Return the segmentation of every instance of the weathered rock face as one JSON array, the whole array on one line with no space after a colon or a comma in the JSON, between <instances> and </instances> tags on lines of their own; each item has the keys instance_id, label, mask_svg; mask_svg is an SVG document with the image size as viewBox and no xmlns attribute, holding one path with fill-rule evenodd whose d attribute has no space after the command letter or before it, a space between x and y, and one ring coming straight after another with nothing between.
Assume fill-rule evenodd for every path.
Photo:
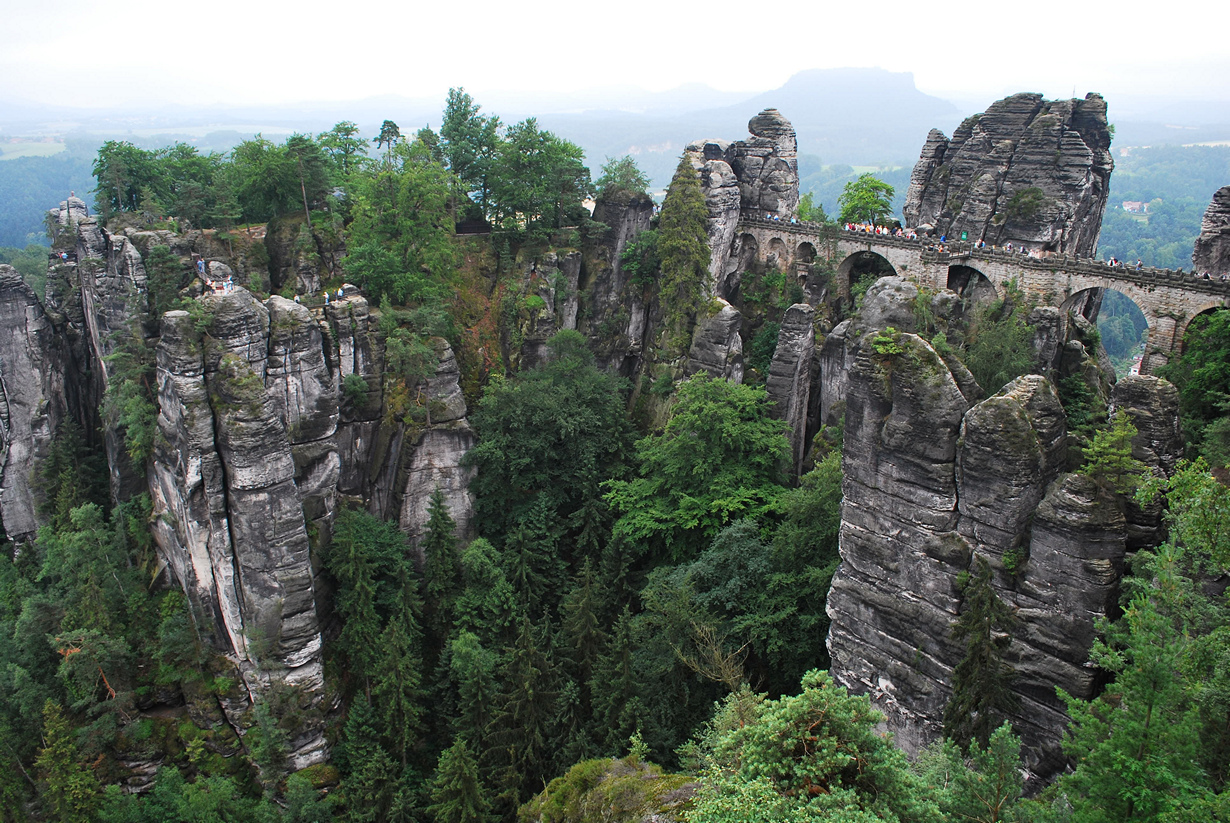
<instances>
[{"instance_id":1,"label":"weathered rock face","mask_svg":"<svg viewBox=\"0 0 1230 823\"><path fill-rule=\"evenodd\" d=\"M1224 186L1215 193L1202 221L1201 232L1195 244L1193 255L1193 267L1195 271L1219 274L1230 272L1230 186Z\"/></svg>"},{"instance_id":2,"label":"weathered rock face","mask_svg":"<svg viewBox=\"0 0 1230 823\"><path fill-rule=\"evenodd\" d=\"M710 293L726 296L731 290L727 263L739 220L742 195L739 181L729 162L730 143L711 140L691 143L686 150L699 176L708 214L706 227L711 254L709 268L710 279L706 289Z\"/></svg>"},{"instance_id":3,"label":"weathered rock face","mask_svg":"<svg viewBox=\"0 0 1230 823\"><path fill-rule=\"evenodd\" d=\"M631 282L623 267L621 256L629 243L640 233L650 228L654 205L648 195L599 199L595 206L594 219L609 226L611 234L586 261L586 277L578 285L577 292L585 291L588 318L577 318L576 328L586 334L598 364L629 378L638 371L645 350L646 336L653 325L652 306L646 303L644 289Z\"/></svg>"},{"instance_id":4,"label":"weathered rock face","mask_svg":"<svg viewBox=\"0 0 1230 823\"><path fill-rule=\"evenodd\" d=\"M750 137L744 141L700 140L687 145L686 152L699 175L709 214L707 227L711 252L710 269L711 293L728 299L738 286L740 254L735 230L741 216L788 220L795 215L799 200L796 134L790 122L775 109L769 107L748 121Z\"/></svg>"},{"instance_id":5,"label":"weathered rock face","mask_svg":"<svg viewBox=\"0 0 1230 823\"><path fill-rule=\"evenodd\" d=\"M831 622L828 642L834 677L850 689L870 695L907 751L923 743L937 704L942 709L957 647L949 638L948 629L959 605L954 576L970 562L971 547L956 530L959 514L955 465L958 432L968 405L944 363L925 341L909 333L896 338L904 353L886 358L877 356L870 345L859 347L850 375L845 414L842 523L840 545L842 563L834 577L826 606Z\"/></svg>"},{"instance_id":6,"label":"weathered rock face","mask_svg":"<svg viewBox=\"0 0 1230 823\"><path fill-rule=\"evenodd\" d=\"M31 484L40 461L47 456L51 440L67 413L64 387L66 354L61 340L33 291L12 267L0 264L0 522L7 537L17 541L31 539L41 523L38 513L39 494Z\"/></svg>"},{"instance_id":7,"label":"weathered rock face","mask_svg":"<svg viewBox=\"0 0 1230 823\"><path fill-rule=\"evenodd\" d=\"M531 264L532 268L527 274L528 292L526 299L525 319L521 324L522 344L519 352L514 353L514 362L522 369L532 368L543 361L547 354L547 342L557 331L576 328L579 306L579 294L578 289L582 259L580 252L570 252L561 257L554 252L549 252Z\"/></svg>"},{"instance_id":8,"label":"weathered rock face","mask_svg":"<svg viewBox=\"0 0 1230 823\"><path fill-rule=\"evenodd\" d=\"M713 316L699 318L695 327L684 373L689 376L703 370L715 377L725 378L735 383L741 383L743 375L742 342L740 335L742 319L740 313L725 301L719 299L720 310Z\"/></svg>"},{"instance_id":9,"label":"weathered rock face","mask_svg":"<svg viewBox=\"0 0 1230 823\"><path fill-rule=\"evenodd\" d=\"M825 425L839 425L844 409L850 371L863 337L869 331L892 327L899 331L914 332L918 326L914 307L920 291L915 283L902 277L894 276L881 278L867 290L861 308L855 316L841 322L826 336L819 357L820 424ZM936 293L931 302L931 310L936 317L946 319L952 317L958 305L951 292Z\"/></svg>"},{"instance_id":10,"label":"weathered rock face","mask_svg":"<svg viewBox=\"0 0 1230 823\"><path fill-rule=\"evenodd\" d=\"M202 298L211 314L207 338L201 339L185 312L168 312L158 350L159 428L162 435L151 468L150 486L154 493L154 514L162 523L154 532L161 550L186 592L220 624L221 634L249 675L257 664L284 670L285 679L314 691L323 685L310 551L288 420L311 420L299 400L318 384L318 374L309 368L298 372L284 368L291 359L284 353L276 371L270 369L270 311L244 289L229 294ZM280 333L287 334L295 323L282 315ZM299 432L312 427L295 425Z\"/></svg>"},{"instance_id":11,"label":"weathered rock face","mask_svg":"<svg viewBox=\"0 0 1230 823\"><path fill-rule=\"evenodd\" d=\"M766 384L767 396L774 403L772 415L788 422L791 450L791 470L796 477L801 471L805 452L812 376L811 369L815 351L814 308L806 304L795 304L788 309L781 323L777 345L770 366Z\"/></svg>"},{"instance_id":12,"label":"weathered rock face","mask_svg":"<svg viewBox=\"0 0 1230 823\"><path fill-rule=\"evenodd\" d=\"M796 213L799 199L798 184L797 142L795 130L789 121L774 108L767 108L751 119L747 127L752 137L732 144L730 148L731 166L739 182L741 197L741 210L746 216L789 219Z\"/></svg>"},{"instance_id":13,"label":"weathered rock face","mask_svg":"<svg viewBox=\"0 0 1230 823\"><path fill-rule=\"evenodd\" d=\"M1137 512L1081 475L1061 475L1067 448L1066 418L1050 380L1037 374L1018 378L994 396L972 406L950 366L914 334L897 335L900 354L877 354L870 329L859 341L845 334L855 352L846 387L841 558L828 601L833 676L843 685L871 696L900 745L912 753L942 735L942 712L951 694L952 673L965 651L949 638L962 604L957 579L978 554L991 564L996 592L1018 617L1006 658L1017 674L1013 686L1021 705L1013 721L1022 738L1024 763L1035 777L1047 778L1065 767L1060 741L1068 719L1055 687L1086 699L1095 693L1095 672L1086 666L1097 620L1114 610L1126 550L1156 538L1156 512ZM1159 472L1171 470L1182 448L1174 426L1174 388L1155 378L1138 378L1116 390L1116 402L1141 423L1135 451Z\"/></svg>"},{"instance_id":14,"label":"weathered rock face","mask_svg":"<svg viewBox=\"0 0 1230 823\"><path fill-rule=\"evenodd\" d=\"M75 196L60 202L58 208L49 210L49 214L58 226L65 227L71 222L76 223L89 216L88 206L83 200Z\"/></svg>"},{"instance_id":15,"label":"weathered rock face","mask_svg":"<svg viewBox=\"0 0 1230 823\"><path fill-rule=\"evenodd\" d=\"M935 129L929 135L912 175L904 209L906 223L915 227L934 227L937 233L957 236L965 230L971 240L982 239L991 244L1015 244L1090 258L1096 250L1113 165L1104 99L1093 93L1080 100L1045 101L1039 94L1018 94L996 102L984 113L966 119L949 140Z\"/></svg>"}]
</instances>

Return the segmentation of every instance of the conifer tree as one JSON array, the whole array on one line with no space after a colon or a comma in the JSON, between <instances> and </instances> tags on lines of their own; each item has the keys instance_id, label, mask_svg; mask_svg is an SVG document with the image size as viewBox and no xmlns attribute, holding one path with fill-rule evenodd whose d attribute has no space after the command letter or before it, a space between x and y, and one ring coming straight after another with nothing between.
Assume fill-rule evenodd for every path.
<instances>
[{"instance_id":1,"label":"conifer tree","mask_svg":"<svg viewBox=\"0 0 1230 823\"><path fill-rule=\"evenodd\" d=\"M349 707L342 740L335 757L344 774L339 790L346 811L344 819L356 823L374 823L387 820L390 807L400 788L395 764L379 741L376 712L365 696L359 694Z\"/></svg>"},{"instance_id":2,"label":"conifer tree","mask_svg":"<svg viewBox=\"0 0 1230 823\"><path fill-rule=\"evenodd\" d=\"M448 510L443 492L438 485L429 499L426 531L420 545L423 554L424 568L425 628L429 633L435 649L443 648L451 631L453 607L460 588L460 568L455 531L456 525Z\"/></svg>"},{"instance_id":3,"label":"conifer tree","mask_svg":"<svg viewBox=\"0 0 1230 823\"><path fill-rule=\"evenodd\" d=\"M530 613L536 613L545 608L553 608L564 580L564 564L559 551L561 527L554 509L545 493L540 493L531 507L507 536L503 553L506 575L517 593L519 607Z\"/></svg>"},{"instance_id":4,"label":"conifer tree","mask_svg":"<svg viewBox=\"0 0 1230 823\"><path fill-rule=\"evenodd\" d=\"M633 665L634 643L632 633L632 614L626 606L615 625L607 651L596 663L590 685L593 724L596 737L605 753L614 755L620 752L631 735L638 729L640 702L637 696L637 679Z\"/></svg>"},{"instance_id":5,"label":"conifer tree","mask_svg":"<svg viewBox=\"0 0 1230 823\"><path fill-rule=\"evenodd\" d=\"M991 569L986 560L976 554L973 574L965 573L959 582L963 587L963 612L952 628L952 639L965 641L966 654L954 671L953 693L944 711L944 735L966 751L973 739L985 750L992 734L1016 707L1018 701L1010 689L1014 671L1004 661L1004 653L1011 640L1010 633L1016 621L1010 610L996 594L991 583Z\"/></svg>"},{"instance_id":6,"label":"conifer tree","mask_svg":"<svg viewBox=\"0 0 1230 823\"><path fill-rule=\"evenodd\" d=\"M573 587L561 604L562 620L562 651L568 663L569 673L587 689L595 665L607 641L606 635L602 628L603 605L599 590L599 583L591 559L587 557L575 579Z\"/></svg>"},{"instance_id":7,"label":"conifer tree","mask_svg":"<svg viewBox=\"0 0 1230 823\"><path fill-rule=\"evenodd\" d=\"M377 587L374 568L369 557L362 532L362 519L346 512L337 518L330 567L338 581L337 609L343 620L339 645L350 660L352 670L361 680L365 690L370 688L369 680L375 661L375 654L380 633L380 620L376 608Z\"/></svg>"},{"instance_id":8,"label":"conifer tree","mask_svg":"<svg viewBox=\"0 0 1230 823\"><path fill-rule=\"evenodd\" d=\"M385 728L393 755L400 759L402 766L406 766L408 753L422 730L421 682L422 678L421 635L416 615L420 607L414 584L404 567L400 576L400 593L393 613L380 639L379 655L373 679L373 697L378 714Z\"/></svg>"},{"instance_id":9,"label":"conifer tree","mask_svg":"<svg viewBox=\"0 0 1230 823\"><path fill-rule=\"evenodd\" d=\"M555 671L543 634L523 615L515 644L510 650L500 675L503 687L497 699L497 708L489 737L487 756L496 770L500 787L500 801L507 809L515 810L545 778L549 755L548 742L556 695Z\"/></svg>"},{"instance_id":10,"label":"conifer tree","mask_svg":"<svg viewBox=\"0 0 1230 823\"><path fill-rule=\"evenodd\" d=\"M80 761L73 730L58 704L48 699L44 707L43 747L34 762L40 773L40 799L45 809L53 819L67 823L86 823L92 821L100 800L100 788L94 775Z\"/></svg>"},{"instance_id":11,"label":"conifer tree","mask_svg":"<svg viewBox=\"0 0 1230 823\"><path fill-rule=\"evenodd\" d=\"M701 299L708 287L710 255L707 230L708 212L700 186L699 176L689 157L686 153L680 160L663 204L659 227L658 248L661 261L661 299L667 325L677 346L686 343L688 330L685 326L697 310Z\"/></svg>"},{"instance_id":12,"label":"conifer tree","mask_svg":"<svg viewBox=\"0 0 1230 823\"><path fill-rule=\"evenodd\" d=\"M463 587L458 597L455 613L455 625L458 630L471 630L486 644L498 647L508 642L514 622L516 596L504 572L497 563L498 553L487 540L480 538L471 542L462 554L461 565Z\"/></svg>"},{"instance_id":13,"label":"conifer tree","mask_svg":"<svg viewBox=\"0 0 1230 823\"><path fill-rule=\"evenodd\" d=\"M477 635L463 629L451 643L449 659L449 677L456 692L457 704L457 714L452 723L458 738L467 740L476 751L483 751L487 730L492 720L491 709L496 693L496 676L499 660L498 655L492 650L484 648Z\"/></svg>"},{"instance_id":14,"label":"conifer tree","mask_svg":"<svg viewBox=\"0 0 1230 823\"><path fill-rule=\"evenodd\" d=\"M1085 452L1085 463L1081 468L1081 473L1086 474L1106 490L1121 494L1133 494L1140 485L1147 470L1144 464L1132 456L1132 440L1137 434L1137 430L1126 413L1119 411L1115 416L1110 429L1098 432Z\"/></svg>"},{"instance_id":15,"label":"conifer tree","mask_svg":"<svg viewBox=\"0 0 1230 823\"><path fill-rule=\"evenodd\" d=\"M490 806L479 778L478 763L468 747L464 737L459 736L441 756L429 791L433 803L426 809L436 823L484 823L492 818Z\"/></svg>"}]
</instances>

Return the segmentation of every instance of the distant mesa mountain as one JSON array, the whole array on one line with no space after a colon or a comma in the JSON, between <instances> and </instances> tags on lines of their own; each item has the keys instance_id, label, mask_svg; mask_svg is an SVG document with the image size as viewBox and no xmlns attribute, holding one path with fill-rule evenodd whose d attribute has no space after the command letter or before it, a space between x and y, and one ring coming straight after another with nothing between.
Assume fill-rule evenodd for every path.
<instances>
[{"instance_id":1,"label":"distant mesa mountain","mask_svg":"<svg viewBox=\"0 0 1230 823\"><path fill-rule=\"evenodd\" d=\"M931 127L954 128L962 119L956 105L916 90L912 73L852 68L807 70L794 75L782 87L729 104L690 112L680 103L671 114L590 111L573 114L543 114L540 123L582 146L595 169L606 158L631 153L656 184L666 185L684 147L697 138L741 133L752 113L774 107L793 123L798 136L798 154L818 155L824 163L911 165ZM686 86L663 95L686 97Z\"/></svg>"}]
</instances>

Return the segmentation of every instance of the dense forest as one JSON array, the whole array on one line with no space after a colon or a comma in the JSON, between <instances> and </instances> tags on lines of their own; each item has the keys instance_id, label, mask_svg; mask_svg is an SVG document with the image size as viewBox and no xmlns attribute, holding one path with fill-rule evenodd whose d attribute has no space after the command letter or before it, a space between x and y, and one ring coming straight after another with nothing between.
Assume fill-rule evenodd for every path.
<instances>
[{"instance_id":1,"label":"dense forest","mask_svg":"<svg viewBox=\"0 0 1230 823\"><path fill-rule=\"evenodd\" d=\"M405 134L390 120L373 136L344 121L322 134L247 140L225 154L107 142L92 161L97 212L112 225L178 232L206 228L219 243L239 242L242 227L265 223L318 265L327 293L352 282L377 306L386 352L383 419L430 426L431 404L419 391L438 366L431 339L442 336L456 352L478 445L471 450L476 536L463 542L438 490L417 553L397 526L356 506L341 511L316 560L329 607L325 654L327 763L294 771L289 741L311 712L293 687L274 685L240 738L220 711L245 688L202 636L183 594L167 584L149 534L150 499L142 494L113 507L101 437L66 424L37 472L47 526L0 560L0 742L8 768L0 772L0 819L86 821L572 821L674 819L693 821L1179 821L1228 818L1230 607L1213 585L1230 567L1230 493L1208 470L1230 461L1230 311L1194 323L1185 353L1165 370L1179 390L1192 459L1167 480L1149 477L1131 457L1129 424L1078 380L1057 387L1078 442L1071 467L1140 506L1167 506L1168 542L1135 553L1118 620L1105 624L1091 660L1110 684L1096 700L1068 699L1071 770L1050 787L1027 789L1003 691L1005 611L979 567L964 580L966 608L953 633L966 649L942 740L912 762L877 730L878 712L828 677L826 594L837 565L842 491L840 426L819 433L801 477L787 472L788 439L763 386L775 338L762 333L745 383L660 372L642 385L598 365L587 338L574 330L554 333L540 362L521 369L491 319L533 310L532 300L478 287L478 269L502 283L529 256L594 243L608 232L582 201L645 198L648 181L629 157L610 161L593 180L579 148L529 120L507 125L453 89L439 129ZM623 252L635 286L663 306L660 364L669 360L706 302L707 216L698 177L685 157L654 223ZM988 396L1034 367L1029 304L1014 292L942 328L919 302L920 326L938 351L963 363ZM115 357L102 418L123 432L130 458L148 460L154 436L151 354L135 345ZM164 245L145 255L153 306L198 311L185 290L191 270ZM1130 359L1144 328L1113 296L1106 301L1105 348ZM763 330L777 330L791 294L766 276L749 301ZM46 253L3 251L41 290ZM243 283L256 292L297 296L296 281L263 274ZM838 169L813 174L819 203L851 177ZM870 339L879 356L902 353L891 327ZM369 388L361 378L342 385L348 404L365 404ZM134 763L162 765L131 793ZM479 240L458 235L461 225L478 226Z\"/></svg>"}]
</instances>

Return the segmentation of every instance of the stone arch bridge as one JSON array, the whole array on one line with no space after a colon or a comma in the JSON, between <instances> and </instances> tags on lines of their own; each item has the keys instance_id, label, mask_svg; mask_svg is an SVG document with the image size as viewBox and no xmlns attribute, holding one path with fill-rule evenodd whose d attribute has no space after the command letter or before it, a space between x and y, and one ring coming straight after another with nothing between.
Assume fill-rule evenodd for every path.
<instances>
[{"instance_id":1,"label":"stone arch bridge","mask_svg":"<svg viewBox=\"0 0 1230 823\"><path fill-rule=\"evenodd\" d=\"M873 254L899 274L929 289L951 288L959 293L978 286L992 286L1001 297L1009 281L1040 304L1086 312L1101 302L1088 300L1095 289L1112 289L1125 294L1142 310L1150 328L1141 373L1152 373L1180 349L1187 326L1199 314L1221 307L1230 307L1230 282L1200 279L1181 271L1111 267L1095 260L1050 254L1040 257L990 248L975 249L971 243L948 243L941 252L932 241L850 232L819 224L790 222L743 217L738 225L730 257L738 265L746 266L753 261L796 273L802 279L812 278L816 261L827 260L836 274L829 286L848 299L852 273L857 263Z\"/></svg>"}]
</instances>

